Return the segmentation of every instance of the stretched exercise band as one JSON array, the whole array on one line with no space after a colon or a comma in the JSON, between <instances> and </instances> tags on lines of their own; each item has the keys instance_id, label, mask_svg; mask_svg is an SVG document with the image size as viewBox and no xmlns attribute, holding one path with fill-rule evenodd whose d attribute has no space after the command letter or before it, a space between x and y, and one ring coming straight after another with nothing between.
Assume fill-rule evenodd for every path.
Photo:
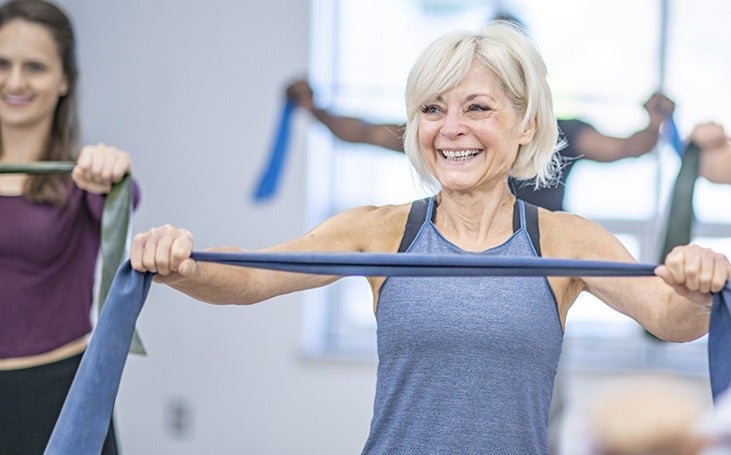
<instances>
[{"instance_id":1,"label":"stretched exercise band","mask_svg":"<svg viewBox=\"0 0 731 455\"><path fill-rule=\"evenodd\" d=\"M96 454L100 452L111 416L132 333L150 287L152 274L135 272L127 260L118 270L103 310L46 449L45 455ZM650 276L655 265L539 258L514 258L483 256L477 255L460 257L415 254L333 253L229 253L196 252L191 256L197 260L240 266L257 267L293 272L331 274L341 276L445 276L454 275L487 276L491 275L512 276L542 275L551 276ZM731 362L724 362L723 355L731 352L731 283L727 283L724 290L714 296L709 335L709 355L711 383L714 400L731 382Z\"/></svg>"},{"instance_id":2,"label":"stretched exercise band","mask_svg":"<svg viewBox=\"0 0 731 455\"><path fill-rule=\"evenodd\" d=\"M449 256L422 254L365 253L243 253L193 252L192 258L199 261L211 262L283 271L344 276L644 276L651 276L656 265L646 264L531 257L509 258L479 255Z\"/></svg>"},{"instance_id":3,"label":"stretched exercise band","mask_svg":"<svg viewBox=\"0 0 731 455\"><path fill-rule=\"evenodd\" d=\"M75 165L75 162L59 161L38 161L40 162L24 163L12 163L8 162L0 163L0 174L14 173L34 174L70 173Z\"/></svg>"}]
</instances>

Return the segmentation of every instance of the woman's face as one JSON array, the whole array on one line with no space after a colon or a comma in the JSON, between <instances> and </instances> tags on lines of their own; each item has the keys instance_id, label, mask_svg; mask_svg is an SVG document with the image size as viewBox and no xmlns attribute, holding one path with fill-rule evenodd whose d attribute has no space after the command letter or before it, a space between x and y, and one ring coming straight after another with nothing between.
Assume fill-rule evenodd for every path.
<instances>
[{"instance_id":1,"label":"woman's face","mask_svg":"<svg viewBox=\"0 0 731 455\"><path fill-rule=\"evenodd\" d=\"M533 137L534 128L532 124L527 127L521 125L521 117L514 109L502 88L500 80L494 72L482 64L473 63L465 77L457 86L425 104L419 118L419 141L422 154L433 175L441 185L442 190L467 192L483 188L489 188L505 184L520 145L528 143Z\"/></svg>"},{"instance_id":2,"label":"woman's face","mask_svg":"<svg viewBox=\"0 0 731 455\"><path fill-rule=\"evenodd\" d=\"M62 68L62 62L55 43L49 31L44 26L19 19L15 19L0 27L0 121L4 127L26 127L45 122L51 123L58 100L68 91L68 82Z\"/></svg>"}]
</instances>

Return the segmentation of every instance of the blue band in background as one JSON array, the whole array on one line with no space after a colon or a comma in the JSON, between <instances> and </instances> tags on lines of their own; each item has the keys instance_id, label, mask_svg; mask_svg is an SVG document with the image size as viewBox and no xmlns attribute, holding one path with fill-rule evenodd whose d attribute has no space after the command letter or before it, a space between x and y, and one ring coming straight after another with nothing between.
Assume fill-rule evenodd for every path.
<instances>
[{"instance_id":1,"label":"blue band in background","mask_svg":"<svg viewBox=\"0 0 731 455\"><path fill-rule=\"evenodd\" d=\"M673 116L671 116L663 123L663 133L668 143L672 146L676 153L680 156L682 155L685 147L682 139Z\"/></svg>"},{"instance_id":2,"label":"blue band in background","mask_svg":"<svg viewBox=\"0 0 731 455\"><path fill-rule=\"evenodd\" d=\"M278 187L281 177L282 169L285 163L289 147L289 141L292 119L292 115L295 109L296 105L292 102L288 100L282 108L275 138L270 150L268 163L262 174L255 188L253 197L255 201L260 202L271 198L275 193Z\"/></svg>"}]
</instances>

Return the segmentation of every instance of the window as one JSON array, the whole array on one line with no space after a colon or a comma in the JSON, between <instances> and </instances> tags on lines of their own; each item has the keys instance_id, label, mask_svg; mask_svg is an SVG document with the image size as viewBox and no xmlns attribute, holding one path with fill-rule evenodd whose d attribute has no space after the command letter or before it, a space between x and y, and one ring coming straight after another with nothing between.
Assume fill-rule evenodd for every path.
<instances>
[{"instance_id":1,"label":"window","mask_svg":"<svg viewBox=\"0 0 731 455\"><path fill-rule=\"evenodd\" d=\"M721 57L731 45L731 35L723 32L722 18L730 16L731 5L717 0L653 2L626 0L607 2L586 2L579 0L492 2L469 0L368 0L313 0L310 80L316 90L319 103L340 114L362 117L375 122L404 122L403 95L407 73L421 50L432 40L453 29L475 29L494 14L498 3L523 19L528 30L539 45L548 65L558 117L586 119L604 133L626 136L647 122L642 104L660 85L677 102L676 119L682 134L687 135L695 123L714 119L731 127L731 93L722 89L731 77L731 63ZM578 162L567 184L567 209L598 221L617 234L633 254L643 262L657 262L658 239L664 224L664 206L680 160L669 146L661 144L653 152L642 157L609 164ZM401 203L423 196L404 155L365 145L347 144L334 139L324 127L312 121L308 137L309 191L311 225L343 209L365 204ZM363 278L349 278L306 295L304 342L308 354L352 357L373 355L375 350L374 321L370 291ZM697 240L731 254L731 210L717 211L731 200L731 186L714 185L701 180L696 188ZM567 334L577 337L624 338L641 334L635 323L587 295L570 311Z\"/></svg>"}]
</instances>

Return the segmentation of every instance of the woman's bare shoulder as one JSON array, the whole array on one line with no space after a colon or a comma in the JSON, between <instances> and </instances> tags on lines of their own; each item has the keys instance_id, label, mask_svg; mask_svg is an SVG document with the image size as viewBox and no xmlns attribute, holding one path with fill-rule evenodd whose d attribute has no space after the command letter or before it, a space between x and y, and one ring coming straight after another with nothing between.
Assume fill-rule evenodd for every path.
<instances>
[{"instance_id":1,"label":"woman's bare shoulder","mask_svg":"<svg viewBox=\"0 0 731 455\"><path fill-rule=\"evenodd\" d=\"M354 250L368 252L395 252L398 248L403 234L411 203L377 206L373 205L365 205L346 210L328 219L310 232L308 236L327 237L332 241L342 244L343 248L333 245L337 249Z\"/></svg>"},{"instance_id":2,"label":"woman's bare shoulder","mask_svg":"<svg viewBox=\"0 0 731 455\"><path fill-rule=\"evenodd\" d=\"M568 212L556 212L540 209L539 214L541 241L541 247L545 257L552 257L586 259L629 259L626 252L616 237L600 224L582 216Z\"/></svg>"}]
</instances>

